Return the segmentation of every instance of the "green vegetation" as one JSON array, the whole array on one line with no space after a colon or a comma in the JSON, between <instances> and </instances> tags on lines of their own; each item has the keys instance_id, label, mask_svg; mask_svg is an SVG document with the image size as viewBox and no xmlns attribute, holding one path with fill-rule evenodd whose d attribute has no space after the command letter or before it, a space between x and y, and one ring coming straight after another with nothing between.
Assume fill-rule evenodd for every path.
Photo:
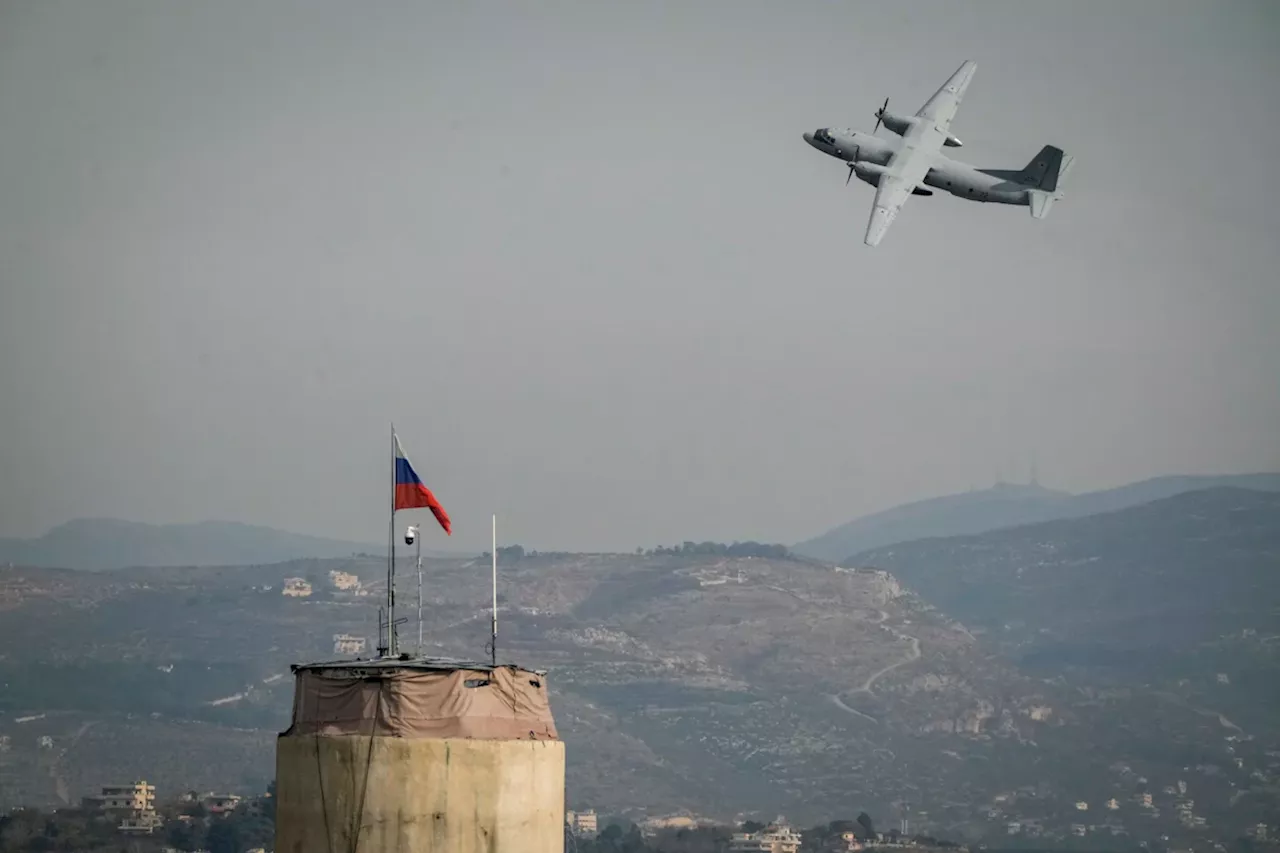
<instances>
[{"instance_id":1,"label":"green vegetation","mask_svg":"<svg viewBox=\"0 0 1280 853\"><path fill-rule=\"evenodd\" d=\"M729 544L706 541L700 543L686 541L681 544L669 547L659 546L641 553L646 556L708 556L753 557L769 559L787 559L792 555L786 546L779 544L764 544L752 541L744 542L734 542Z\"/></svg>"},{"instance_id":2,"label":"green vegetation","mask_svg":"<svg viewBox=\"0 0 1280 853\"><path fill-rule=\"evenodd\" d=\"M729 849L734 829L726 826L706 826L695 828L663 829L646 839L635 824L612 822L595 838L576 840L577 853L723 853ZM864 812L855 820L836 820L801 831L802 853L820 853L841 848L841 835L850 831L864 844L872 845L878 837L869 816ZM953 842L923 837L909 839L927 849L947 849L960 847ZM740 825L737 831L753 833L766 828L764 823L748 820ZM883 837L884 842L896 844L906 839L893 830Z\"/></svg>"},{"instance_id":3,"label":"green vegetation","mask_svg":"<svg viewBox=\"0 0 1280 853\"><path fill-rule=\"evenodd\" d=\"M721 826L661 830L654 837L644 838L635 824L628 823L625 828L617 823L611 823L594 839L581 839L577 841L577 853L721 853L728 850L733 830Z\"/></svg>"},{"instance_id":4,"label":"green vegetation","mask_svg":"<svg viewBox=\"0 0 1280 853\"><path fill-rule=\"evenodd\" d=\"M535 551L526 551L522 545L515 544L510 546L500 547L497 550L498 560L500 564L507 564L518 562L526 557L535 558L539 556L539 552ZM481 562L488 561L491 559L491 552L485 550L481 555Z\"/></svg>"},{"instance_id":5,"label":"green vegetation","mask_svg":"<svg viewBox=\"0 0 1280 853\"><path fill-rule=\"evenodd\" d=\"M274 711L240 703L212 707L208 702L239 693L255 680L251 669L240 664L183 662L162 668L152 664L128 662L102 663L63 664L20 663L0 664L0 683L6 686L0 693L0 713L15 714L54 711L79 711L95 713L129 713L195 719L227 725L271 725L278 722L279 714Z\"/></svg>"},{"instance_id":6,"label":"green vegetation","mask_svg":"<svg viewBox=\"0 0 1280 853\"><path fill-rule=\"evenodd\" d=\"M1266 638L1280 634L1280 576L1275 555L1280 552L1280 493L1217 487L1187 493L1119 511L961 537L917 541L852 556L847 564L884 568L938 608L973 629L986 629L988 642L1030 676L1045 679L1065 677L1077 683L1124 689L1143 683L1182 694L1185 700L1225 714L1238 725L1280 733L1273 716L1265 714L1280 698L1280 661Z\"/></svg>"},{"instance_id":7,"label":"green vegetation","mask_svg":"<svg viewBox=\"0 0 1280 853\"><path fill-rule=\"evenodd\" d=\"M109 851L113 853L156 853L168 847L183 851L207 850L211 853L240 853L258 847L271 848L274 842L274 798L270 795L242 801L234 811L220 815L209 814L200 802L164 804L156 809L165 823L152 835L125 835L116 828L120 820L93 809L60 809L55 812L22 808L0 818L0 853L79 853L83 851Z\"/></svg>"}]
</instances>

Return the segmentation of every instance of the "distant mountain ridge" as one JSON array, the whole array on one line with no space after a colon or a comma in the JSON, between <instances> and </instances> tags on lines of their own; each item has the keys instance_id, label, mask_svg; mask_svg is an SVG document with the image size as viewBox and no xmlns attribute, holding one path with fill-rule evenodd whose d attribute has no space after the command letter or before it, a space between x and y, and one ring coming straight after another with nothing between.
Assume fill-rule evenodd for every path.
<instances>
[{"instance_id":1,"label":"distant mountain ridge","mask_svg":"<svg viewBox=\"0 0 1280 853\"><path fill-rule=\"evenodd\" d=\"M1202 700L1241 724L1274 727L1271 713L1280 699L1280 658L1271 646L1280 635L1280 492L1217 486L1183 493L1123 509L969 535L899 543L847 557L845 564L887 570L908 587L985 639L993 648L1039 673L1087 672L1095 684L1104 675L1126 687L1163 682L1166 689L1200 690ZM1218 672L1227 678L1221 685L1213 679Z\"/></svg>"},{"instance_id":2,"label":"distant mountain ridge","mask_svg":"<svg viewBox=\"0 0 1280 853\"><path fill-rule=\"evenodd\" d=\"M215 566L268 564L299 558L343 557L358 553L386 555L385 546L311 536L235 522L217 521L161 525L100 518L72 520L56 527L40 537L29 539L0 539L0 564L91 570L157 566Z\"/></svg>"},{"instance_id":3,"label":"distant mountain ridge","mask_svg":"<svg viewBox=\"0 0 1280 853\"><path fill-rule=\"evenodd\" d=\"M1280 472L1237 475L1172 475L1145 480L1112 489L1079 494L1053 490L1036 485L999 484L988 489L949 495L908 503L851 521L792 547L797 554L836 563L860 552L920 539L968 535L1048 521L1075 518L1123 509L1197 490L1222 487L1232 487L1271 492L1280 491Z\"/></svg>"}]
</instances>

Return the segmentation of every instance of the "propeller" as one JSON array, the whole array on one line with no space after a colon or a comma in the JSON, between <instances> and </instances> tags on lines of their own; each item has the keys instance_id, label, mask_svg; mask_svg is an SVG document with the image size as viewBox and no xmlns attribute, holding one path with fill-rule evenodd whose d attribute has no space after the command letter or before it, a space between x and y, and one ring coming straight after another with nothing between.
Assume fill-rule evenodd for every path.
<instances>
[{"instance_id":1,"label":"propeller","mask_svg":"<svg viewBox=\"0 0 1280 853\"><path fill-rule=\"evenodd\" d=\"M878 131L881 124L884 113L886 112L889 101L889 97L886 97L880 109L875 112L877 120L873 134Z\"/></svg>"},{"instance_id":2,"label":"propeller","mask_svg":"<svg viewBox=\"0 0 1280 853\"><path fill-rule=\"evenodd\" d=\"M855 146L847 162L849 173L846 180L846 185L847 187L855 173L855 168L859 151L859 147Z\"/></svg>"}]
</instances>

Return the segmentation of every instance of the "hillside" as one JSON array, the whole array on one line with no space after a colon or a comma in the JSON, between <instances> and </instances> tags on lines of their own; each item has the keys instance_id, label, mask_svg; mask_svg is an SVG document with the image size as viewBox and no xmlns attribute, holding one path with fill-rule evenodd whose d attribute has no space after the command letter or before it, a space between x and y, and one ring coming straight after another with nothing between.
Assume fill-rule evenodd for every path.
<instances>
[{"instance_id":1,"label":"hillside","mask_svg":"<svg viewBox=\"0 0 1280 853\"><path fill-rule=\"evenodd\" d=\"M1187 475L1160 477L1106 490L1076 495L1032 485L1000 484L992 488L922 500L859 518L793 546L796 553L836 563L849 555L898 543L936 537L965 535L1052 520L1074 518L1126 508L1190 491L1218 487L1235 487L1266 491L1280 491L1280 474L1263 474L1211 476Z\"/></svg>"},{"instance_id":2,"label":"hillside","mask_svg":"<svg viewBox=\"0 0 1280 853\"><path fill-rule=\"evenodd\" d=\"M913 589L987 638L989 645L1034 674L1076 673L1095 683L1182 685L1235 720L1280 733L1280 721L1273 713L1280 701L1280 519L1280 494L1232 488L1218 488L1185 493L1128 509L965 537L924 540L856 554L849 561L892 571Z\"/></svg>"},{"instance_id":3,"label":"hillside","mask_svg":"<svg viewBox=\"0 0 1280 853\"><path fill-rule=\"evenodd\" d=\"M1054 703L1034 684L984 655L962 629L930 610L882 573L841 571L788 560L669 556L572 555L527 558L503 567L500 656L550 669L554 709L569 747L569 800L605 811L688 808L729 816L746 807L816 819L843 810L850 798L882 804L927 792L939 801L966 793L983 802L999 779L937 764L940 748L999 764L1018 761L1019 739L1054 725L1031 721L1030 708ZM201 744L222 730L228 756L242 755L285 726L292 694L287 665L298 660L332 658L334 633L372 634L377 597L328 592L319 600L282 597L281 578L307 575L321 585L330 567L377 579L381 562L350 560L301 562L255 569L140 569L109 573L26 570L1 573L0 677L10 688L0 695L0 735L12 736L9 782L0 797L56 800L59 791L82 792L108 774L139 773L172 790L190 773L205 778L218 767L232 785L251 772L262 783L272 771L269 749L233 773L223 754L163 747L189 728ZM466 561L431 561L426 572L427 624L434 654L477 656L488 636L486 567ZM56 763L33 747L45 733L65 752ZM150 750L131 733L142 723L164 733ZM981 740L967 734L998 722L1006 728ZM47 648L32 652L32 637L46 638ZM19 725L15 718L48 715Z\"/></svg>"},{"instance_id":4,"label":"hillside","mask_svg":"<svg viewBox=\"0 0 1280 853\"><path fill-rule=\"evenodd\" d=\"M32 539L0 539L0 565L6 564L96 570L141 566L200 566L266 564L302 557L340 557L357 553L386 554L386 546L327 539L238 523L211 521L193 524L155 525L109 519L78 519L59 525L40 537Z\"/></svg>"},{"instance_id":5,"label":"hillside","mask_svg":"<svg viewBox=\"0 0 1280 853\"><path fill-rule=\"evenodd\" d=\"M1006 814L1036 813L1049 834L1066 837L1080 796L1129 798L1145 785L1191 776L1199 806L1216 824L1240 829L1264 818L1276 803L1265 787L1280 769L1275 741L1225 742L1223 725L1175 691L1103 690L1024 672L977 636L880 571L835 569L782 558L740 558L662 553L645 555L545 555L506 560L501 568L501 658L549 669L553 708L568 747L568 803L608 813L686 809L727 819L744 810L811 823L862 808L892 824L910 802L914 825L969 838L1002 837ZM300 561L256 568L134 569L104 573L26 569L0 573L0 747L0 802L58 803L117 777L145 776L169 791L192 786L259 790L272 773L271 737L286 725L291 697L289 663L332 658L335 633L372 637L382 561L349 559ZM481 654L488 632L486 565L466 560L431 560L424 575L430 653L471 657ZM1131 820L1135 836L1180 831L1171 803L1162 819ZM356 573L368 583L365 596L328 588L331 568ZM310 599L281 596L282 579L308 576L318 590ZM413 599L414 580L406 560L401 602ZM412 644L417 629L410 623L402 635ZM1200 763L1214 773L1185 770Z\"/></svg>"}]
</instances>

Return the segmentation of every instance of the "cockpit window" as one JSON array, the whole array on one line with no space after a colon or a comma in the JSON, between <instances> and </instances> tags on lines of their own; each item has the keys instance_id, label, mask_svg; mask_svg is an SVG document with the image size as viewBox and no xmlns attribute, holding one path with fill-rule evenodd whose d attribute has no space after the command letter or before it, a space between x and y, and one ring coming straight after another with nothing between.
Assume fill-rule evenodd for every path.
<instances>
[{"instance_id":1,"label":"cockpit window","mask_svg":"<svg viewBox=\"0 0 1280 853\"><path fill-rule=\"evenodd\" d=\"M819 141L828 144L833 144L833 140L827 128L821 128L815 132L815 138Z\"/></svg>"}]
</instances>

